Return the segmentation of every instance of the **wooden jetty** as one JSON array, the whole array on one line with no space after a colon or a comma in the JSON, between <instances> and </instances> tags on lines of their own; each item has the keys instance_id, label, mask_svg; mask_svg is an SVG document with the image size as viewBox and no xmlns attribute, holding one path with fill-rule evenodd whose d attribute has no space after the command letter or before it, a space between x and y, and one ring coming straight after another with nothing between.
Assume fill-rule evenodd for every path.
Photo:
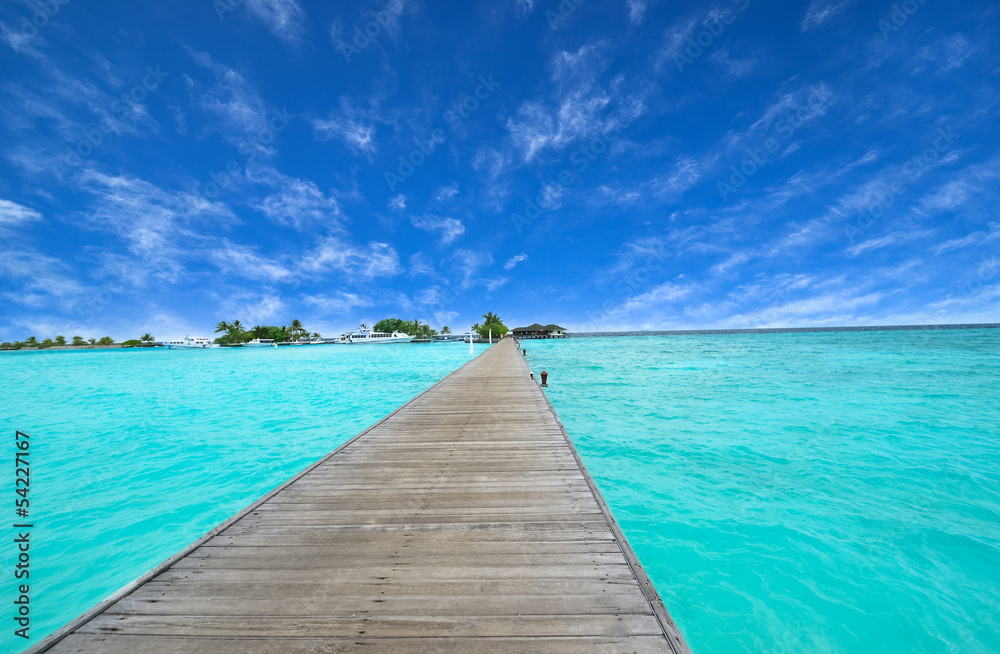
<instances>
[{"instance_id":1,"label":"wooden jetty","mask_svg":"<svg viewBox=\"0 0 1000 654\"><path fill-rule=\"evenodd\" d=\"M392 652L561 653L690 652L579 458L556 415L513 340L505 339L158 567L34 647L30 652L95 652L130 654L195 652L214 654Z\"/></svg>"}]
</instances>

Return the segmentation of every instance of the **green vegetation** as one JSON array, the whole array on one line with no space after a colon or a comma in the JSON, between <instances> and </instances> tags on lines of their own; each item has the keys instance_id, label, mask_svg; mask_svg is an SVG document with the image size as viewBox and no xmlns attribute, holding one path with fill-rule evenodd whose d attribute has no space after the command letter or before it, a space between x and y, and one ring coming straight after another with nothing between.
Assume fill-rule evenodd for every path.
<instances>
[{"instance_id":1,"label":"green vegetation","mask_svg":"<svg viewBox=\"0 0 1000 654\"><path fill-rule=\"evenodd\" d=\"M78 335L72 337L72 341L68 344L66 337L58 334L54 339L48 338L40 341L34 336L28 338L21 342L6 342L0 343L0 350L19 350L23 348L33 348L44 349L57 346L62 347L67 346L80 347L100 345L106 346L115 344L115 340L108 336L97 339L92 338L86 339ZM126 341L122 346L129 347L139 346L152 347L155 339L151 334L147 333L140 338Z\"/></svg>"},{"instance_id":2,"label":"green vegetation","mask_svg":"<svg viewBox=\"0 0 1000 654\"><path fill-rule=\"evenodd\" d=\"M472 329L482 338L489 338L491 333L494 341L506 334L509 330L502 322L499 316L490 311L483 315L484 320L483 324L476 323Z\"/></svg>"},{"instance_id":3,"label":"green vegetation","mask_svg":"<svg viewBox=\"0 0 1000 654\"><path fill-rule=\"evenodd\" d=\"M239 320L231 322L220 321L216 328L216 332L227 332L222 336L216 338L215 342L222 345L232 345L246 343L256 338L263 339L272 339L276 342L296 341L302 338L310 338L310 331L305 329L301 321L294 318L288 326L270 326L256 325L247 331ZM312 333L312 338L320 338L320 333Z\"/></svg>"},{"instance_id":4,"label":"green vegetation","mask_svg":"<svg viewBox=\"0 0 1000 654\"><path fill-rule=\"evenodd\" d=\"M437 334L436 330L431 329L429 325L420 324L419 320L407 321L397 318L386 318L375 324L373 331L389 333L396 332L401 332L419 338L431 338Z\"/></svg>"}]
</instances>

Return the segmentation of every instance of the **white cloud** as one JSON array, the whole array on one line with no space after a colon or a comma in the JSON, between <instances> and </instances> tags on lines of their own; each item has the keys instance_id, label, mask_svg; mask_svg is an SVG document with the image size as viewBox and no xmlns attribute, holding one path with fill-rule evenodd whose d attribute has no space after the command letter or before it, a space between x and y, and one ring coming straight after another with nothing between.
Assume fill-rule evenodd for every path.
<instances>
[{"instance_id":1,"label":"white cloud","mask_svg":"<svg viewBox=\"0 0 1000 654\"><path fill-rule=\"evenodd\" d=\"M806 13L801 22L800 27L803 32L818 28L835 16L842 12L853 3L853 0L812 0L807 8Z\"/></svg>"},{"instance_id":2,"label":"white cloud","mask_svg":"<svg viewBox=\"0 0 1000 654\"><path fill-rule=\"evenodd\" d=\"M672 170L668 173L659 175L648 183L649 188L654 194L672 199L678 199L688 189L696 184L700 176L697 162L692 158L685 156L678 156Z\"/></svg>"},{"instance_id":3,"label":"white cloud","mask_svg":"<svg viewBox=\"0 0 1000 654\"><path fill-rule=\"evenodd\" d=\"M713 276L721 276L737 269L745 263L750 261L751 257L749 253L745 252L737 252L732 254L723 261L713 266L710 271Z\"/></svg>"},{"instance_id":4,"label":"white cloud","mask_svg":"<svg viewBox=\"0 0 1000 654\"><path fill-rule=\"evenodd\" d=\"M923 238L932 234L933 230L922 230L905 232L901 231L895 231L880 237L867 240L850 247L846 251L847 256L854 257L864 253L876 250L899 245Z\"/></svg>"},{"instance_id":5,"label":"white cloud","mask_svg":"<svg viewBox=\"0 0 1000 654\"><path fill-rule=\"evenodd\" d=\"M519 263L527 260L528 256L527 254L522 253L512 257L504 264L503 268L506 270L511 270Z\"/></svg>"},{"instance_id":6,"label":"white cloud","mask_svg":"<svg viewBox=\"0 0 1000 654\"><path fill-rule=\"evenodd\" d=\"M399 211L406 210L406 196L402 194L398 194L389 200L388 206L392 209Z\"/></svg>"},{"instance_id":7,"label":"white cloud","mask_svg":"<svg viewBox=\"0 0 1000 654\"><path fill-rule=\"evenodd\" d=\"M407 267L407 271L412 274L432 274L435 269L432 261L424 252L419 252L410 256Z\"/></svg>"},{"instance_id":8,"label":"white cloud","mask_svg":"<svg viewBox=\"0 0 1000 654\"><path fill-rule=\"evenodd\" d=\"M629 22L634 25L637 25L642 22L646 9L646 4L645 0L628 0L627 4L628 8L628 14Z\"/></svg>"},{"instance_id":9,"label":"white cloud","mask_svg":"<svg viewBox=\"0 0 1000 654\"><path fill-rule=\"evenodd\" d=\"M286 176L273 169L248 169L247 174L249 180L278 188L280 190L251 205L276 223L293 227L299 230L314 229L319 226L339 227L340 208L336 198L327 196L313 182Z\"/></svg>"},{"instance_id":10,"label":"white cloud","mask_svg":"<svg viewBox=\"0 0 1000 654\"><path fill-rule=\"evenodd\" d=\"M461 276L461 287L466 288L476 284L490 284L491 280L481 278L477 277L480 270L493 264L493 257L488 253L462 249L454 251L451 258L452 265Z\"/></svg>"},{"instance_id":11,"label":"white cloud","mask_svg":"<svg viewBox=\"0 0 1000 654\"><path fill-rule=\"evenodd\" d=\"M717 47L709 56L709 60L719 66L727 76L735 78L745 77L753 73L757 66L758 60L754 57L742 57L732 56L729 49L725 47Z\"/></svg>"},{"instance_id":12,"label":"white cloud","mask_svg":"<svg viewBox=\"0 0 1000 654\"><path fill-rule=\"evenodd\" d=\"M948 240L937 245L932 250L934 254L940 254L948 251L965 248L971 245L987 243L996 240L1000 240L1000 223L996 222L991 222L986 230L977 231L962 237Z\"/></svg>"},{"instance_id":13,"label":"white cloud","mask_svg":"<svg viewBox=\"0 0 1000 654\"><path fill-rule=\"evenodd\" d=\"M42 214L35 210L13 202L8 200L0 199L0 229L29 222L37 221L42 219Z\"/></svg>"},{"instance_id":14,"label":"white cloud","mask_svg":"<svg viewBox=\"0 0 1000 654\"><path fill-rule=\"evenodd\" d=\"M246 0L246 5L254 15L262 21L275 36L292 44L297 44L300 40L304 31L305 13L296 0Z\"/></svg>"},{"instance_id":15,"label":"white cloud","mask_svg":"<svg viewBox=\"0 0 1000 654\"><path fill-rule=\"evenodd\" d=\"M211 250L211 256L224 272L233 273L249 279L263 279L278 283L297 283L306 278L321 278L335 272L367 280L398 275L401 271L398 254L392 246L386 243L372 241L364 247L355 245L334 237L326 237L319 240L317 244L300 256L285 255L270 257L260 254L256 248L225 242L223 247Z\"/></svg>"},{"instance_id":16,"label":"white cloud","mask_svg":"<svg viewBox=\"0 0 1000 654\"><path fill-rule=\"evenodd\" d=\"M673 282L665 282L648 291L628 299L618 307L617 312L628 314L635 312L648 313L655 310L661 310L666 304L673 304L690 294L693 289L689 286L682 286Z\"/></svg>"},{"instance_id":17,"label":"white cloud","mask_svg":"<svg viewBox=\"0 0 1000 654\"><path fill-rule=\"evenodd\" d=\"M184 46L190 55L201 65L214 73L216 83L205 89L199 84L191 82L192 94L201 107L218 118L220 130L227 141L235 147L261 155L273 153L273 149L258 137L269 134L274 137L274 131L269 124L269 120L273 120L273 115L252 85L243 75L234 69L217 62L209 55Z\"/></svg>"},{"instance_id":18,"label":"white cloud","mask_svg":"<svg viewBox=\"0 0 1000 654\"><path fill-rule=\"evenodd\" d=\"M318 246L305 256L300 265L302 270L319 274L334 271L338 271L367 278L388 277L397 275L402 271L397 251L389 244L375 241L369 242L366 247L359 247L339 239L330 237L321 240Z\"/></svg>"},{"instance_id":19,"label":"white cloud","mask_svg":"<svg viewBox=\"0 0 1000 654\"><path fill-rule=\"evenodd\" d=\"M240 320L247 328L260 324L266 324L270 322L284 322L284 320L277 320L285 314L287 306L283 299L273 291L266 288L263 292L230 290L218 296L220 311L229 320Z\"/></svg>"},{"instance_id":20,"label":"white cloud","mask_svg":"<svg viewBox=\"0 0 1000 654\"><path fill-rule=\"evenodd\" d=\"M525 17L533 11L534 7L534 0L513 0L517 14L521 18Z\"/></svg>"},{"instance_id":21,"label":"white cloud","mask_svg":"<svg viewBox=\"0 0 1000 654\"><path fill-rule=\"evenodd\" d=\"M451 184L441 187L436 191L434 199L438 202L447 202L454 198L459 192L459 186L457 182L452 182Z\"/></svg>"},{"instance_id":22,"label":"white cloud","mask_svg":"<svg viewBox=\"0 0 1000 654\"><path fill-rule=\"evenodd\" d=\"M81 186L95 197L94 205L86 211L84 226L90 229L112 232L124 241L133 258L128 265L142 276L156 275L175 282L184 270L184 262L212 241L204 229L206 224L216 225L236 221L235 217L225 204L210 201L195 193L167 191L140 179L123 176L111 176L87 170L79 176Z\"/></svg>"},{"instance_id":23,"label":"white cloud","mask_svg":"<svg viewBox=\"0 0 1000 654\"><path fill-rule=\"evenodd\" d=\"M317 307L321 311L327 314L344 314L349 313L356 308L373 306L374 303L367 297L347 292L339 292L332 295L320 295L306 296L303 301L307 304Z\"/></svg>"},{"instance_id":24,"label":"white cloud","mask_svg":"<svg viewBox=\"0 0 1000 654\"><path fill-rule=\"evenodd\" d=\"M377 150L376 136L378 123L395 126L395 119L382 114L377 98L369 97L367 107L357 105L349 101L346 96L340 98L340 105L338 111L331 111L326 119L315 119L311 122L316 138L321 141L340 140L353 150L363 153L370 158Z\"/></svg>"},{"instance_id":25,"label":"white cloud","mask_svg":"<svg viewBox=\"0 0 1000 654\"><path fill-rule=\"evenodd\" d=\"M427 215L412 218L413 225L428 232L435 232L439 234L442 244L447 245L454 241L465 232L465 227L461 221L453 218L448 218L431 215Z\"/></svg>"},{"instance_id":26,"label":"white cloud","mask_svg":"<svg viewBox=\"0 0 1000 654\"><path fill-rule=\"evenodd\" d=\"M253 279L266 280L274 282L287 282L296 280L296 274L290 267L277 261L260 255L255 248L224 242L222 246L212 251L212 257L223 273L234 274L247 279Z\"/></svg>"},{"instance_id":27,"label":"white cloud","mask_svg":"<svg viewBox=\"0 0 1000 654\"><path fill-rule=\"evenodd\" d=\"M584 46L575 52L561 51L552 60L553 78L559 86L557 106L550 107L538 100L526 101L520 106L515 116L507 120L506 126L516 147L521 150L523 161L530 161L541 151L547 148L561 148L579 139L599 137L625 127L646 110L640 96L634 94L634 85L629 85L623 76L616 77L607 90L600 88L596 82L609 61L602 52L607 47L602 43Z\"/></svg>"}]
</instances>

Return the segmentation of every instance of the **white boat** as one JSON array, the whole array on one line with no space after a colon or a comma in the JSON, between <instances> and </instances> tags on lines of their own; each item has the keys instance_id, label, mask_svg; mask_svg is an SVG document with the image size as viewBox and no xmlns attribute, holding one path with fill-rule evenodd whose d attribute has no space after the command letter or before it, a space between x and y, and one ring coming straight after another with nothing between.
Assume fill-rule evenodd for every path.
<instances>
[{"instance_id":1,"label":"white boat","mask_svg":"<svg viewBox=\"0 0 1000 654\"><path fill-rule=\"evenodd\" d=\"M339 343L350 344L373 344L396 343L407 343L413 340L415 337L401 332L395 332L389 333L372 331L371 329L363 327L343 335L338 340Z\"/></svg>"},{"instance_id":2,"label":"white boat","mask_svg":"<svg viewBox=\"0 0 1000 654\"><path fill-rule=\"evenodd\" d=\"M167 349L203 349L221 347L208 338L185 336L183 340L164 341L163 344Z\"/></svg>"},{"instance_id":3,"label":"white boat","mask_svg":"<svg viewBox=\"0 0 1000 654\"><path fill-rule=\"evenodd\" d=\"M274 339L264 339L256 338L244 344L243 343L243 347L274 347Z\"/></svg>"},{"instance_id":4,"label":"white boat","mask_svg":"<svg viewBox=\"0 0 1000 654\"><path fill-rule=\"evenodd\" d=\"M469 336L469 334L442 334L435 336L434 340L437 342L461 342L466 340Z\"/></svg>"}]
</instances>

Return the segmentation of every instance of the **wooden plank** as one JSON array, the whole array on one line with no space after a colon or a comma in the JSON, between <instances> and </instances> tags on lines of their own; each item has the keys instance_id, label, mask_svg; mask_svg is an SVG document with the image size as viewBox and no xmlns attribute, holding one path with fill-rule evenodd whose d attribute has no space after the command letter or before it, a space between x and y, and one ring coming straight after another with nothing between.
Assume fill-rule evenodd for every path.
<instances>
[{"instance_id":1,"label":"wooden plank","mask_svg":"<svg viewBox=\"0 0 1000 654\"><path fill-rule=\"evenodd\" d=\"M651 614L508 616L373 616L337 615L279 618L271 616L203 616L195 622L188 616L159 616L120 614L102 614L82 627L77 633L103 634L166 635L214 637L344 637L365 636L369 638L404 637L416 632L445 634L453 638L610 636L662 635L658 622Z\"/></svg>"},{"instance_id":2,"label":"wooden plank","mask_svg":"<svg viewBox=\"0 0 1000 654\"><path fill-rule=\"evenodd\" d=\"M31 650L35 652L367 652L688 652L685 645L543 393L531 379L520 351L507 339L478 357Z\"/></svg>"},{"instance_id":3,"label":"wooden plank","mask_svg":"<svg viewBox=\"0 0 1000 654\"><path fill-rule=\"evenodd\" d=\"M61 651L74 653L99 652L106 654L243 654L250 652L265 654L370 654L377 651L411 654L536 654L543 652L551 654L654 654L663 652L663 636L628 636L557 638L452 638L430 637L408 638L370 638L363 636L343 639L321 638L190 638L175 636L143 636L78 634L68 638Z\"/></svg>"}]
</instances>

